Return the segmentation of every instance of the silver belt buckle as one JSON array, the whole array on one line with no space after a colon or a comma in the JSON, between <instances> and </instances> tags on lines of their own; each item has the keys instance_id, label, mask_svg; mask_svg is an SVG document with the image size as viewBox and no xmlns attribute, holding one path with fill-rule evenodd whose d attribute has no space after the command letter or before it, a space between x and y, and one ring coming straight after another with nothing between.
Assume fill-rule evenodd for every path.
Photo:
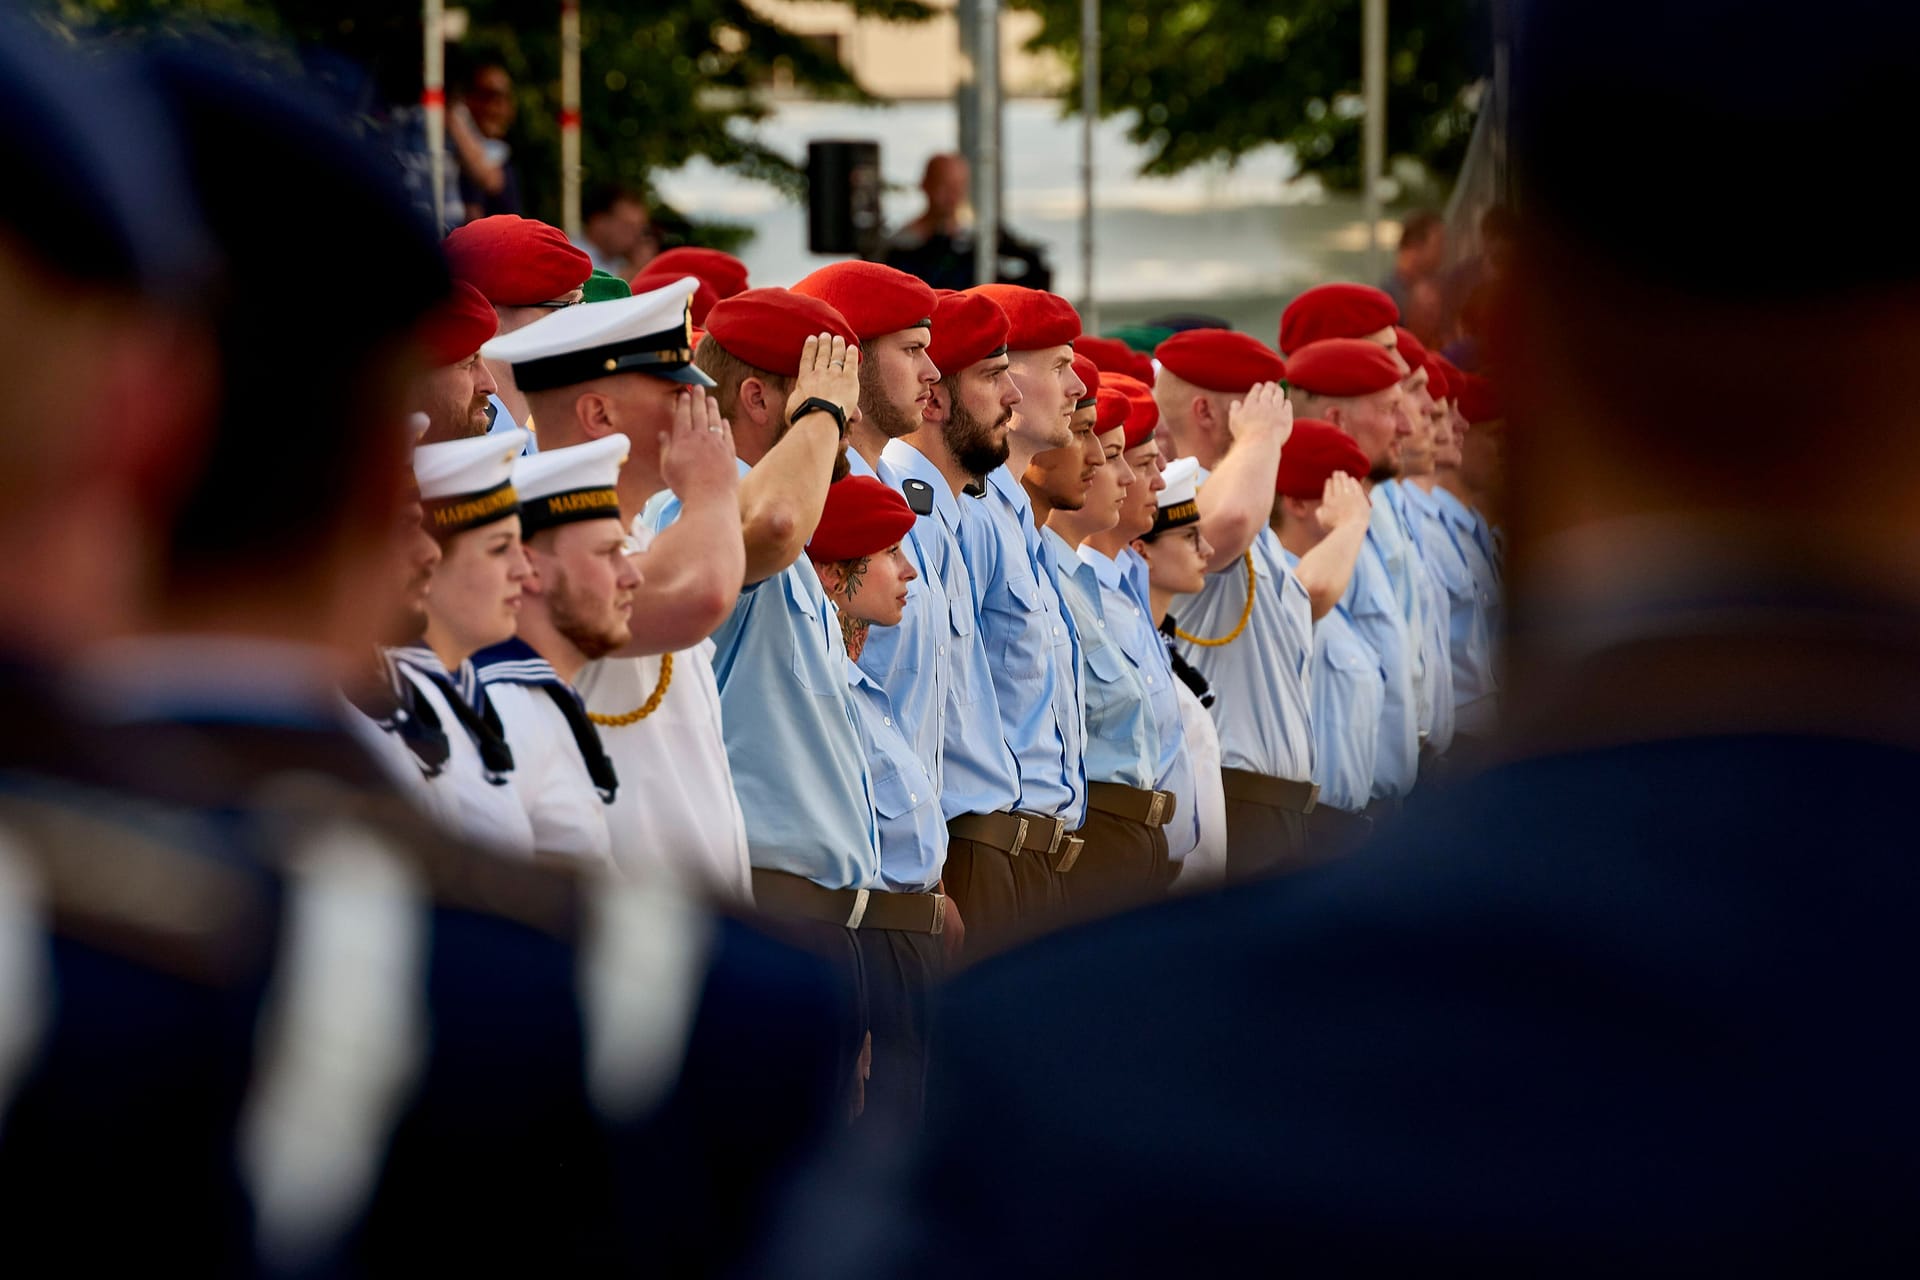
<instances>
[{"instance_id":1,"label":"silver belt buckle","mask_svg":"<svg viewBox=\"0 0 1920 1280\"><path fill-rule=\"evenodd\" d=\"M1027 818L1016 816L1017 828L1015 837L1008 851L1008 857L1017 857L1025 846L1029 833L1029 823Z\"/></svg>"},{"instance_id":2,"label":"silver belt buckle","mask_svg":"<svg viewBox=\"0 0 1920 1280\"><path fill-rule=\"evenodd\" d=\"M1146 817L1146 824L1150 826L1159 826L1164 824L1163 811L1168 794L1157 790L1150 793L1151 797Z\"/></svg>"},{"instance_id":3,"label":"silver belt buckle","mask_svg":"<svg viewBox=\"0 0 1920 1280\"><path fill-rule=\"evenodd\" d=\"M870 901L870 889L860 889L855 892L855 901L844 926L851 929L859 929Z\"/></svg>"}]
</instances>

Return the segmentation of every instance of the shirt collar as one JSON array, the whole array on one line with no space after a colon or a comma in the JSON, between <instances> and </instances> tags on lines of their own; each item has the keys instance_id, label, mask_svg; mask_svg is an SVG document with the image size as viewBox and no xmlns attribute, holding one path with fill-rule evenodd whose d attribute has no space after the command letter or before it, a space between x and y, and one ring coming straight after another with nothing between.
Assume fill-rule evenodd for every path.
<instances>
[{"instance_id":1,"label":"shirt collar","mask_svg":"<svg viewBox=\"0 0 1920 1280\"><path fill-rule=\"evenodd\" d=\"M564 685L557 672L545 658L517 636L474 655L473 664L482 683L513 683L533 685Z\"/></svg>"},{"instance_id":2,"label":"shirt collar","mask_svg":"<svg viewBox=\"0 0 1920 1280\"><path fill-rule=\"evenodd\" d=\"M305 725L338 723L336 660L331 651L317 645L236 635L178 634L129 637L101 643L82 658L73 675L75 696L103 718L114 721L212 720Z\"/></svg>"},{"instance_id":3,"label":"shirt collar","mask_svg":"<svg viewBox=\"0 0 1920 1280\"><path fill-rule=\"evenodd\" d=\"M1124 572L1120 563L1094 547L1088 542L1083 542L1077 552L1079 560L1090 567L1099 583L1110 591L1121 588Z\"/></svg>"}]
</instances>

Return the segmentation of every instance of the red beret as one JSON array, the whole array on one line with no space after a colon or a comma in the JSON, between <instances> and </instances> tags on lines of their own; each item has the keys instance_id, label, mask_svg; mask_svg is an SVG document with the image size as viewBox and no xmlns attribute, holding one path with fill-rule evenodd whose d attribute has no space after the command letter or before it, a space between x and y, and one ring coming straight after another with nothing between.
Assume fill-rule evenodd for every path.
<instances>
[{"instance_id":1,"label":"red beret","mask_svg":"<svg viewBox=\"0 0 1920 1280\"><path fill-rule=\"evenodd\" d=\"M817 562L832 563L874 555L898 543L914 525L916 518L901 493L872 476L850 475L830 485L821 517L807 546L808 555Z\"/></svg>"},{"instance_id":2,"label":"red beret","mask_svg":"<svg viewBox=\"0 0 1920 1280\"><path fill-rule=\"evenodd\" d=\"M495 335L498 325L497 315L493 307L477 289L463 281L455 281L451 296L430 312L420 324L418 332L430 363L434 367L454 365L464 361Z\"/></svg>"},{"instance_id":3,"label":"red beret","mask_svg":"<svg viewBox=\"0 0 1920 1280\"><path fill-rule=\"evenodd\" d=\"M561 230L546 223L509 214L480 218L455 229L444 240L444 250L453 275L473 285L495 306L527 306L548 302L580 287L593 270L588 255L573 245Z\"/></svg>"},{"instance_id":4,"label":"red beret","mask_svg":"<svg viewBox=\"0 0 1920 1280\"><path fill-rule=\"evenodd\" d=\"M1428 392L1436 400L1447 399L1452 393L1452 383L1441 360L1431 353L1427 353L1422 363L1428 374Z\"/></svg>"},{"instance_id":5,"label":"red beret","mask_svg":"<svg viewBox=\"0 0 1920 1280\"><path fill-rule=\"evenodd\" d=\"M1362 338L1398 324L1399 310L1390 295L1375 287L1348 283L1333 283L1314 287L1297 296L1283 311L1278 335L1280 352L1289 358L1307 345L1330 338Z\"/></svg>"},{"instance_id":6,"label":"red beret","mask_svg":"<svg viewBox=\"0 0 1920 1280\"><path fill-rule=\"evenodd\" d=\"M1127 394L1116 386L1110 384L1100 388L1096 396L1097 404L1095 430L1096 435L1103 435L1118 427L1125 425L1130 411L1131 402Z\"/></svg>"},{"instance_id":7,"label":"red beret","mask_svg":"<svg viewBox=\"0 0 1920 1280\"><path fill-rule=\"evenodd\" d=\"M1303 419L1294 422L1292 432L1283 448L1276 480L1276 492L1287 497L1310 500L1320 498L1330 475L1343 471L1357 479L1366 479L1371 472L1370 460L1354 439L1332 424L1317 419Z\"/></svg>"},{"instance_id":8,"label":"red beret","mask_svg":"<svg viewBox=\"0 0 1920 1280\"><path fill-rule=\"evenodd\" d=\"M1290 385L1314 394L1333 397L1350 397L1368 395L1397 385L1405 376L1389 350L1379 344L1353 338L1335 338L1313 343L1294 353L1287 362Z\"/></svg>"},{"instance_id":9,"label":"red beret","mask_svg":"<svg viewBox=\"0 0 1920 1280\"><path fill-rule=\"evenodd\" d=\"M1459 411L1472 426L1505 418L1504 405L1493 382L1483 376L1463 372L1453 384Z\"/></svg>"},{"instance_id":10,"label":"red beret","mask_svg":"<svg viewBox=\"0 0 1920 1280\"><path fill-rule=\"evenodd\" d=\"M1275 352L1250 335L1226 329L1192 329L1173 334L1158 346L1154 354L1164 369L1198 387L1222 393L1244 394L1259 383L1281 381L1287 377L1286 365Z\"/></svg>"},{"instance_id":11,"label":"red beret","mask_svg":"<svg viewBox=\"0 0 1920 1280\"><path fill-rule=\"evenodd\" d=\"M1089 357L1103 373L1125 373L1148 385L1153 383L1155 373L1152 356L1135 350L1120 340L1088 335L1084 335L1073 342L1076 353Z\"/></svg>"},{"instance_id":12,"label":"red beret","mask_svg":"<svg viewBox=\"0 0 1920 1280\"><path fill-rule=\"evenodd\" d=\"M1075 407L1083 408L1096 402L1102 382L1100 371L1093 361L1082 355L1076 354L1072 365L1074 374L1083 384L1085 388Z\"/></svg>"},{"instance_id":13,"label":"red beret","mask_svg":"<svg viewBox=\"0 0 1920 1280\"><path fill-rule=\"evenodd\" d=\"M858 338L842 316L827 303L780 288L754 288L715 304L707 316L706 336L731 355L760 370L789 378L797 376L805 339L824 332L839 335L855 346Z\"/></svg>"},{"instance_id":14,"label":"red beret","mask_svg":"<svg viewBox=\"0 0 1920 1280\"><path fill-rule=\"evenodd\" d=\"M662 271L650 265L630 279L630 287L636 295L665 287L695 274L689 271L673 269ZM694 275L698 283L690 301L692 321L697 326L703 325L710 310L721 298L712 283Z\"/></svg>"},{"instance_id":15,"label":"red beret","mask_svg":"<svg viewBox=\"0 0 1920 1280\"><path fill-rule=\"evenodd\" d=\"M1081 335L1081 321L1077 312L1067 300L1055 294L1014 285L991 284L976 286L967 292L987 297L997 303L1006 314L1009 324L1009 349L1016 352L1039 350L1070 344Z\"/></svg>"},{"instance_id":16,"label":"red beret","mask_svg":"<svg viewBox=\"0 0 1920 1280\"><path fill-rule=\"evenodd\" d=\"M1128 412L1125 421L1126 431L1122 447L1129 450L1147 442L1151 438L1159 422L1159 411L1150 385L1125 374L1110 374L1103 380L1103 390L1109 388L1119 391L1128 401Z\"/></svg>"},{"instance_id":17,"label":"red beret","mask_svg":"<svg viewBox=\"0 0 1920 1280\"><path fill-rule=\"evenodd\" d=\"M1009 328L1006 315L996 303L981 295L943 290L938 290L933 315L932 335L928 356L944 376L958 373L976 363L1006 352Z\"/></svg>"},{"instance_id":18,"label":"red beret","mask_svg":"<svg viewBox=\"0 0 1920 1280\"><path fill-rule=\"evenodd\" d=\"M822 300L840 312L864 340L931 324L936 298L933 289L920 279L882 264L863 261L844 261L818 269L792 286L792 292Z\"/></svg>"},{"instance_id":19,"label":"red beret","mask_svg":"<svg viewBox=\"0 0 1920 1280\"><path fill-rule=\"evenodd\" d=\"M699 278L712 286L716 300L732 297L749 288L747 267L741 260L730 254L715 249L693 246L666 249L648 261L642 269L643 274L653 275L670 271L674 279L689 275Z\"/></svg>"},{"instance_id":20,"label":"red beret","mask_svg":"<svg viewBox=\"0 0 1920 1280\"><path fill-rule=\"evenodd\" d=\"M1417 336L1403 326L1395 326L1396 348L1408 365L1410 373L1418 371L1424 366L1428 352Z\"/></svg>"}]
</instances>

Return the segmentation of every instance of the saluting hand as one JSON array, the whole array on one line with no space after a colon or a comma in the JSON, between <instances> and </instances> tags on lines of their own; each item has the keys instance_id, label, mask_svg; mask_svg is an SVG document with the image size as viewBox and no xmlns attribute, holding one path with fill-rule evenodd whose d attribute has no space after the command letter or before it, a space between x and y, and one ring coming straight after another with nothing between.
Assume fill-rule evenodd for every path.
<instances>
[{"instance_id":1,"label":"saluting hand","mask_svg":"<svg viewBox=\"0 0 1920 1280\"><path fill-rule=\"evenodd\" d=\"M701 388L675 396L672 429L660 434L660 471L663 482L685 503L694 497L732 495L738 488L738 476L730 423L720 412L718 402Z\"/></svg>"},{"instance_id":2,"label":"saluting hand","mask_svg":"<svg viewBox=\"0 0 1920 1280\"><path fill-rule=\"evenodd\" d=\"M1370 519L1372 510L1369 497L1359 481L1346 472L1334 472L1328 479L1323 491L1321 503L1316 512L1316 519L1327 532Z\"/></svg>"},{"instance_id":3,"label":"saluting hand","mask_svg":"<svg viewBox=\"0 0 1920 1280\"><path fill-rule=\"evenodd\" d=\"M823 333L807 338L803 347L794 389L785 408L789 421L802 403L813 396L829 400L842 408L850 422L856 419L859 394L858 372L861 352L857 346L850 347L840 336Z\"/></svg>"},{"instance_id":4,"label":"saluting hand","mask_svg":"<svg viewBox=\"0 0 1920 1280\"><path fill-rule=\"evenodd\" d=\"M1233 402L1229 409L1228 425L1230 434L1235 442L1255 432L1272 431L1282 445L1291 436L1294 411L1279 382L1267 382L1254 385L1243 400Z\"/></svg>"}]
</instances>

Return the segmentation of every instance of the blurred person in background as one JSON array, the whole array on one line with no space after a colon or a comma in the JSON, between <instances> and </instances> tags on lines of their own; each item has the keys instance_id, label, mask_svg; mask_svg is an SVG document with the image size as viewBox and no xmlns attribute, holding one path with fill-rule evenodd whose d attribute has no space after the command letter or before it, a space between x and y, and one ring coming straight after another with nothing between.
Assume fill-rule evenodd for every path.
<instances>
[{"instance_id":1,"label":"blurred person in background","mask_svg":"<svg viewBox=\"0 0 1920 1280\"><path fill-rule=\"evenodd\" d=\"M592 191L582 205L582 235L573 243L589 256L593 268L625 279L639 274L659 250L659 239L644 200L638 193L623 187L602 186Z\"/></svg>"},{"instance_id":2,"label":"blurred person in background","mask_svg":"<svg viewBox=\"0 0 1920 1280\"><path fill-rule=\"evenodd\" d=\"M500 59L481 52L469 61L458 95L447 115L448 142L458 165L459 187L466 221L500 214L519 214L524 212L519 180L507 136L517 114L512 75Z\"/></svg>"},{"instance_id":3,"label":"blurred person in background","mask_svg":"<svg viewBox=\"0 0 1920 1280\"><path fill-rule=\"evenodd\" d=\"M1404 216L1393 270L1379 285L1394 301L1403 323L1426 341L1440 341L1444 306L1442 270L1446 257L1446 227L1441 214L1429 209L1416 209Z\"/></svg>"}]
</instances>

